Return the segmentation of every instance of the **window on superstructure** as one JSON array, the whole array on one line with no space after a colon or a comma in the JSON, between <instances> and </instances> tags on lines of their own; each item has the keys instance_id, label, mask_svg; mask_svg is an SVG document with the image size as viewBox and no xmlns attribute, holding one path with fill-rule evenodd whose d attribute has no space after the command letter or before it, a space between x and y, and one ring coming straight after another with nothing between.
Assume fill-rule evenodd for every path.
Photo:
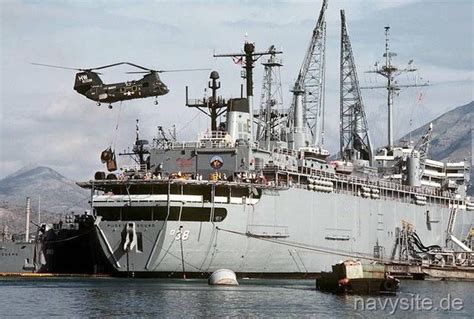
<instances>
[{"instance_id":1,"label":"window on superstructure","mask_svg":"<svg viewBox=\"0 0 474 319\"><path fill-rule=\"evenodd\" d=\"M154 207L153 210L153 220L162 220L175 221L179 220L180 207L169 207L169 211L168 212L168 207L164 206L160 207Z\"/></svg>"},{"instance_id":2,"label":"window on superstructure","mask_svg":"<svg viewBox=\"0 0 474 319\"><path fill-rule=\"evenodd\" d=\"M181 221L190 221L209 222L210 220L211 210L210 208L192 207L183 207L181 215Z\"/></svg>"},{"instance_id":3,"label":"window on superstructure","mask_svg":"<svg viewBox=\"0 0 474 319\"><path fill-rule=\"evenodd\" d=\"M227 214L227 210L223 208L215 208L214 213L214 222L221 222L226 218Z\"/></svg>"},{"instance_id":4,"label":"window on superstructure","mask_svg":"<svg viewBox=\"0 0 474 319\"><path fill-rule=\"evenodd\" d=\"M131 206L133 207L126 207L122 208L122 220L127 221L147 221L151 220L152 214L152 207L135 207Z\"/></svg>"}]
</instances>

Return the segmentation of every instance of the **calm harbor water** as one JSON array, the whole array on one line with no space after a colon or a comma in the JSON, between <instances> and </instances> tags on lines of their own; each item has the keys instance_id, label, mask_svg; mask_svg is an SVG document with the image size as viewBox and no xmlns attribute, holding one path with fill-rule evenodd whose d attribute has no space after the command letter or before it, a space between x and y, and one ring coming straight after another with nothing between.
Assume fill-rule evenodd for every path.
<instances>
[{"instance_id":1,"label":"calm harbor water","mask_svg":"<svg viewBox=\"0 0 474 319\"><path fill-rule=\"evenodd\" d=\"M338 296L314 290L314 280L240 280L240 285L232 287L210 286L203 280L91 278L5 278L0 280L0 317L12 317L16 316L35 317L57 316L64 317L215 317L267 317L362 318L378 318L392 314L396 317L407 318L474 318L474 283L414 281L402 281L400 293L396 296L388 297L368 297ZM441 311L440 306L444 309L448 306L455 309ZM429 308L427 299L432 301L432 308Z\"/></svg>"}]
</instances>

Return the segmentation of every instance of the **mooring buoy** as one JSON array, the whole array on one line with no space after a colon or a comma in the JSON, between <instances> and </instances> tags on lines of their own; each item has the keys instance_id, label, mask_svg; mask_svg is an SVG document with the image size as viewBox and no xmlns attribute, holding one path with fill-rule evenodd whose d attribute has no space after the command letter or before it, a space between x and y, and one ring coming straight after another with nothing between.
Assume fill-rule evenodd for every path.
<instances>
[{"instance_id":1,"label":"mooring buoy","mask_svg":"<svg viewBox=\"0 0 474 319\"><path fill-rule=\"evenodd\" d=\"M208 280L209 285L239 285L237 281L236 274L232 270L226 269L221 269L214 271L211 275Z\"/></svg>"}]
</instances>

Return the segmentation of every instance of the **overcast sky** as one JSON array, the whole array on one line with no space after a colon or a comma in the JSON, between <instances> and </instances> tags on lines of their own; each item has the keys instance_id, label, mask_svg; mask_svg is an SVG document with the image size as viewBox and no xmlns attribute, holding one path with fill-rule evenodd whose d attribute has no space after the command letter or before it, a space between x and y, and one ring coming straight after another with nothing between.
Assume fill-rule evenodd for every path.
<instances>
[{"instance_id":1,"label":"overcast sky","mask_svg":"<svg viewBox=\"0 0 474 319\"><path fill-rule=\"evenodd\" d=\"M189 84L191 97L202 97L208 78L208 72L163 74L162 78L170 88L170 94L160 97L160 104L155 106L152 99L128 101L110 110L91 101L73 91L74 71L37 67L28 63L35 62L85 68L128 60L154 69L211 68L220 72L222 85L221 94L226 97L240 95L240 68L229 59L213 59L212 53L240 52L245 38L256 43L257 50L264 50L273 44L284 51L281 73L285 107L291 103L290 89L297 75L321 7L321 1L76 1L16 1L2 0L0 4L1 15L0 44L1 67L0 88L1 103L0 120L0 178L30 164L49 166L70 178L82 180L91 178L96 170L104 170L99 158L100 151L113 144L119 151L133 143L135 118L140 118L143 137L151 140L156 134L156 127L176 125L179 139L194 140L199 132L205 130L208 124L207 118L184 106L184 86ZM361 85L382 85L382 80L363 72L372 67L376 61L381 61L384 48L384 26L391 25L391 49L399 54L394 61L402 67L412 59L419 71L416 75L400 76L399 83L428 80L433 85L428 88L403 90L395 100L395 136L399 137L445 112L473 100L474 8L471 0L418 1L412 0L329 1L327 16L327 38L326 145L333 154L338 149L339 115L339 45L340 31L339 10L344 9ZM386 143L386 120L385 91L363 91L372 139L379 145ZM137 78L123 73L131 68L119 67L107 70L103 77L104 83ZM255 71L255 103L259 106L263 69L258 61Z\"/></svg>"}]
</instances>

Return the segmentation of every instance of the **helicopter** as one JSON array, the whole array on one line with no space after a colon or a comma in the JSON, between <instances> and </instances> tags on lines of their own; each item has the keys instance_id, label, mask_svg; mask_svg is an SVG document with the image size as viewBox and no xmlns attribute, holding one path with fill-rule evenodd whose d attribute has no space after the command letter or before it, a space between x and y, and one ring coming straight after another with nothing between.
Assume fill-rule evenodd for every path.
<instances>
[{"instance_id":1,"label":"helicopter","mask_svg":"<svg viewBox=\"0 0 474 319\"><path fill-rule=\"evenodd\" d=\"M191 69L169 70L154 70L129 62L120 62L102 66L85 69L37 63L30 64L41 66L73 70L79 71L75 77L74 90L87 98L96 102L99 107L103 103L108 103L111 110L112 103L141 98L155 97L154 105L158 105L158 97L167 94L169 90L165 83L159 78L159 73L170 72L197 71L210 70L208 69ZM129 65L142 70L142 71L125 72L129 74L146 73L141 79L123 82L108 84L103 83L100 77L101 73L95 71L120 65Z\"/></svg>"}]
</instances>

